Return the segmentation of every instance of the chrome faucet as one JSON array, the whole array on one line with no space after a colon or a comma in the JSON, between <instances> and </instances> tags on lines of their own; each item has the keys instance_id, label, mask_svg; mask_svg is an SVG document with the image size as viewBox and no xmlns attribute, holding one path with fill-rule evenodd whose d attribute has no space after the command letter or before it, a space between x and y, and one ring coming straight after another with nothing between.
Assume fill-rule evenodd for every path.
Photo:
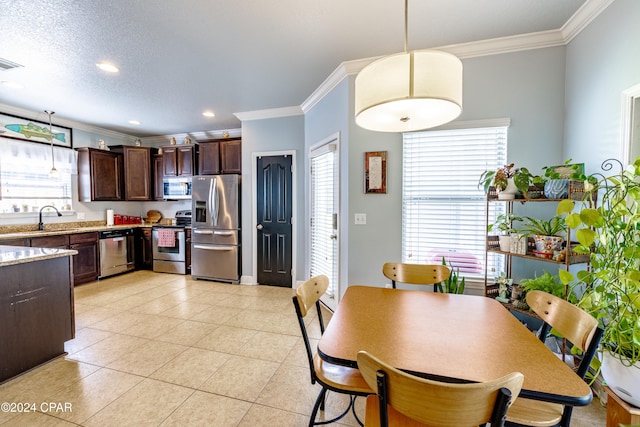
<instances>
[{"instance_id":1,"label":"chrome faucet","mask_svg":"<svg viewBox=\"0 0 640 427\"><path fill-rule=\"evenodd\" d=\"M57 207L56 209L53 205L46 205L42 207L39 212L39 217L38 230L44 230L44 227L42 219L42 212L45 208L49 207L53 208L56 212L58 217L62 216L62 214L58 211Z\"/></svg>"}]
</instances>

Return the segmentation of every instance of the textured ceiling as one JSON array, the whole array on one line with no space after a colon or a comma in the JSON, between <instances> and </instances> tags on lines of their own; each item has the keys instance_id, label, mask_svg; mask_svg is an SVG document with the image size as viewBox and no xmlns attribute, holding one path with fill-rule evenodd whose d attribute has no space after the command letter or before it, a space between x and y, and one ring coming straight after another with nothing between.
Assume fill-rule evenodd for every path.
<instances>
[{"instance_id":1,"label":"textured ceiling","mask_svg":"<svg viewBox=\"0 0 640 427\"><path fill-rule=\"evenodd\" d=\"M241 126L234 113L295 106L300 106L342 62L400 52L403 48L404 1L400 0L40 0L0 0L0 58L19 63L22 67L0 72L0 81L19 81L25 88L17 90L0 85L0 103L33 111L54 110L59 117L141 137L237 128ZM560 29L587 0L411 0L409 4L409 49L422 49L543 31ZM108 60L120 68L121 72L113 76L98 70L95 63ZM215 111L215 118L202 117L205 109ZM142 124L136 127L127 122L133 118Z\"/></svg>"}]
</instances>

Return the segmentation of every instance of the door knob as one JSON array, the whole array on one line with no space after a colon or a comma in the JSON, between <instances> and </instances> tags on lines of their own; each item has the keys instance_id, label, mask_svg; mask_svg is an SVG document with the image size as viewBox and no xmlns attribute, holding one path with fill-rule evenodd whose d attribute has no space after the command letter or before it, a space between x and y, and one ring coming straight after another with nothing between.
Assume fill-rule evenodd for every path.
<instances>
[{"instance_id":1,"label":"door knob","mask_svg":"<svg viewBox=\"0 0 640 427\"><path fill-rule=\"evenodd\" d=\"M329 236L331 240L332 239L335 240L337 239L337 235L335 234L333 234Z\"/></svg>"},{"instance_id":2,"label":"door knob","mask_svg":"<svg viewBox=\"0 0 640 427\"><path fill-rule=\"evenodd\" d=\"M259 224L255 227L259 230L262 230L263 229L263 225L262 224Z\"/></svg>"}]
</instances>

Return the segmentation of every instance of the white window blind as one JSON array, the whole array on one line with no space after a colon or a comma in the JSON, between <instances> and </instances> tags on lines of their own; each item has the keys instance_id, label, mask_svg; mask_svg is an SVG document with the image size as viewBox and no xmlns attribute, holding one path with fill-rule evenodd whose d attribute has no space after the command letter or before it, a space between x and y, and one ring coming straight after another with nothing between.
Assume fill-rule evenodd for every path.
<instances>
[{"instance_id":1,"label":"white window blind","mask_svg":"<svg viewBox=\"0 0 640 427\"><path fill-rule=\"evenodd\" d=\"M310 271L311 277L322 274L329 277L330 286L327 292L327 297L333 297L335 284L337 280L336 262L336 241L332 236L336 233L334 194L335 168L334 153L332 149L311 158L311 186L312 190L311 205L312 218L311 229L311 248Z\"/></svg>"},{"instance_id":2,"label":"white window blind","mask_svg":"<svg viewBox=\"0 0 640 427\"><path fill-rule=\"evenodd\" d=\"M14 140L7 138L0 138L0 213L25 212L36 212L45 205L52 205L61 210L72 210L72 196L71 175L76 169L76 152L70 149L54 146L55 166L59 173L59 178L49 178L49 172L52 168L51 145Z\"/></svg>"},{"instance_id":3,"label":"white window blind","mask_svg":"<svg viewBox=\"0 0 640 427\"><path fill-rule=\"evenodd\" d=\"M478 187L478 180L483 171L496 168L506 163L507 125L499 126L406 133L403 137L403 227L402 232L403 262L441 264L443 257L467 279L484 279L486 232L486 199L483 189ZM504 257L490 254L488 261L489 277L504 270ZM504 204L494 204L490 206L489 223L493 223L496 216L506 210Z\"/></svg>"}]
</instances>

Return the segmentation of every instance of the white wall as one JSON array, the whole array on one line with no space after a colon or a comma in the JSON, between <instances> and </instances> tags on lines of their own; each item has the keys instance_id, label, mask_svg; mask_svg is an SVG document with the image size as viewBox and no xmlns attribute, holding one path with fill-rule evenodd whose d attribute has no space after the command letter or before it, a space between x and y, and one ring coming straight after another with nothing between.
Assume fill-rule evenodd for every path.
<instances>
[{"instance_id":1,"label":"white wall","mask_svg":"<svg viewBox=\"0 0 640 427\"><path fill-rule=\"evenodd\" d=\"M583 158L588 173L599 172L602 161L608 158L621 158L621 108L622 94L624 90L640 83L640 13L640 3L636 0L616 0L580 33L567 47L566 102L565 142L564 147L566 157Z\"/></svg>"}]
</instances>

